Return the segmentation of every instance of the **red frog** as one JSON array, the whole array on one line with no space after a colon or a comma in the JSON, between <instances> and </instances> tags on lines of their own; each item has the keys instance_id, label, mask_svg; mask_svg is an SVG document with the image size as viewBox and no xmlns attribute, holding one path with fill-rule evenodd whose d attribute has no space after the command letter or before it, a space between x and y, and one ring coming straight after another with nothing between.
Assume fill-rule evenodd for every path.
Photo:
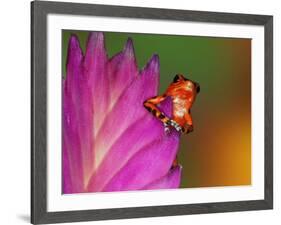
<instances>
[{"instance_id":1,"label":"red frog","mask_svg":"<svg viewBox=\"0 0 281 225\"><path fill-rule=\"evenodd\" d=\"M146 100L144 103L144 107L150 112L157 118L163 122L165 127L165 132L169 132L169 127L174 127L178 131L182 133L188 133L193 131L193 124L190 110L195 99L200 90L199 84L190 80L186 78L181 74L177 74L174 78L173 82L169 85L166 91L163 95L156 96ZM164 113L160 111L157 105L167 97L171 97L173 106L172 118L167 117Z\"/></svg>"}]
</instances>

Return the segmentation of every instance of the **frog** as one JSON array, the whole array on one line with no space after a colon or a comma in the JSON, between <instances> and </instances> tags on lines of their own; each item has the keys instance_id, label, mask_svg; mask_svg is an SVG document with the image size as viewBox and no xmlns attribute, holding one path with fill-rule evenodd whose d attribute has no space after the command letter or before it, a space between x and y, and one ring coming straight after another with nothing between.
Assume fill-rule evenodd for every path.
<instances>
[{"instance_id":1,"label":"frog","mask_svg":"<svg viewBox=\"0 0 281 225\"><path fill-rule=\"evenodd\" d=\"M143 102L143 106L154 116L161 121L164 125L164 129L166 133L169 133L172 127L179 132L183 134L187 134L193 131L193 122L191 114L191 108L195 100L197 95L200 91L200 87L199 83L198 83L186 78L183 74L176 74L173 80L164 93L164 94L152 97L148 99ZM168 97L170 97L172 101L172 118L170 118L166 115L159 109L158 105Z\"/></svg>"}]
</instances>

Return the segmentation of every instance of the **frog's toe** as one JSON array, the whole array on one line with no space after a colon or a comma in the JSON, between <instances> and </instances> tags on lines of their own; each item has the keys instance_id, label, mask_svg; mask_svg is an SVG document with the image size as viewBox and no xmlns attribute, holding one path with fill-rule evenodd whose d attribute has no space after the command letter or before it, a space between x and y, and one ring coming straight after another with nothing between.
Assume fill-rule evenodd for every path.
<instances>
[{"instance_id":1,"label":"frog's toe","mask_svg":"<svg viewBox=\"0 0 281 225\"><path fill-rule=\"evenodd\" d=\"M187 125L182 128L182 133L186 133L187 134L193 131L193 126L191 125Z\"/></svg>"},{"instance_id":2,"label":"frog's toe","mask_svg":"<svg viewBox=\"0 0 281 225\"><path fill-rule=\"evenodd\" d=\"M166 134L170 133L170 128L168 124L166 123L164 123L164 130Z\"/></svg>"},{"instance_id":3,"label":"frog's toe","mask_svg":"<svg viewBox=\"0 0 281 225\"><path fill-rule=\"evenodd\" d=\"M181 126L177 125L175 126L174 126L177 131L181 131L182 130Z\"/></svg>"},{"instance_id":4,"label":"frog's toe","mask_svg":"<svg viewBox=\"0 0 281 225\"><path fill-rule=\"evenodd\" d=\"M169 135L170 131L169 127L165 127L164 130L167 135L168 133Z\"/></svg>"},{"instance_id":5,"label":"frog's toe","mask_svg":"<svg viewBox=\"0 0 281 225\"><path fill-rule=\"evenodd\" d=\"M181 126L180 125L176 123L175 125L174 123L174 128L175 126L176 130L180 131L181 130Z\"/></svg>"}]
</instances>

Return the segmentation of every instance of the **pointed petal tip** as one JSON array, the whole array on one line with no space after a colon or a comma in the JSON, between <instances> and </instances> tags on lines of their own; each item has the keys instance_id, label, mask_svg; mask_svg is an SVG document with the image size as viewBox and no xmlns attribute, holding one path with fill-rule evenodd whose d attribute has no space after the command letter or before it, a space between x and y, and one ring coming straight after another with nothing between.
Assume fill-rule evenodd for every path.
<instances>
[{"instance_id":1,"label":"pointed petal tip","mask_svg":"<svg viewBox=\"0 0 281 225\"><path fill-rule=\"evenodd\" d=\"M153 54L149 61L148 62L142 70L142 72L147 72L149 71L155 74L158 74L159 73L160 65L159 58L158 54Z\"/></svg>"},{"instance_id":2,"label":"pointed petal tip","mask_svg":"<svg viewBox=\"0 0 281 225\"><path fill-rule=\"evenodd\" d=\"M135 54L133 42L132 38L128 37L130 38L128 38L123 50L124 54L125 55L135 59Z\"/></svg>"},{"instance_id":3,"label":"pointed petal tip","mask_svg":"<svg viewBox=\"0 0 281 225\"><path fill-rule=\"evenodd\" d=\"M80 43L77 35L73 34L71 34L70 38L69 38L67 54L66 64L67 68L70 66L74 66L79 64L81 60L83 55L82 50L80 46Z\"/></svg>"},{"instance_id":4,"label":"pointed petal tip","mask_svg":"<svg viewBox=\"0 0 281 225\"><path fill-rule=\"evenodd\" d=\"M77 35L72 33L71 34L69 40L69 46L77 46L79 44L79 40Z\"/></svg>"},{"instance_id":5,"label":"pointed petal tip","mask_svg":"<svg viewBox=\"0 0 281 225\"><path fill-rule=\"evenodd\" d=\"M99 40L103 41L104 40L104 36L103 32L90 32L89 36L89 40Z\"/></svg>"},{"instance_id":6,"label":"pointed petal tip","mask_svg":"<svg viewBox=\"0 0 281 225\"><path fill-rule=\"evenodd\" d=\"M73 53L73 52L78 50L81 51L79 39L77 35L75 34L71 34L70 39L69 37L68 48L68 53Z\"/></svg>"},{"instance_id":7,"label":"pointed petal tip","mask_svg":"<svg viewBox=\"0 0 281 225\"><path fill-rule=\"evenodd\" d=\"M127 56L133 56L136 61L135 56L135 54L133 42L132 38L129 37L127 40L126 44L124 46L123 50L119 52L112 56L109 60L110 61L118 60L118 61L122 59L122 57Z\"/></svg>"},{"instance_id":8,"label":"pointed petal tip","mask_svg":"<svg viewBox=\"0 0 281 225\"><path fill-rule=\"evenodd\" d=\"M156 53L155 52L152 56L152 59L160 61L159 60L159 55Z\"/></svg>"},{"instance_id":9,"label":"pointed petal tip","mask_svg":"<svg viewBox=\"0 0 281 225\"><path fill-rule=\"evenodd\" d=\"M90 32L88 37L87 44L87 50L89 49L93 49L97 48L100 49L104 49L105 52L105 43L104 39L105 40L103 32Z\"/></svg>"},{"instance_id":10,"label":"pointed petal tip","mask_svg":"<svg viewBox=\"0 0 281 225\"><path fill-rule=\"evenodd\" d=\"M150 60L151 63L158 64L159 67L159 62L160 64L159 59L159 55L155 53L156 54L153 54Z\"/></svg>"},{"instance_id":11,"label":"pointed petal tip","mask_svg":"<svg viewBox=\"0 0 281 225\"><path fill-rule=\"evenodd\" d=\"M160 64L159 58L158 54L153 54L147 65L148 68L152 68L156 70L159 70Z\"/></svg>"},{"instance_id":12,"label":"pointed petal tip","mask_svg":"<svg viewBox=\"0 0 281 225\"><path fill-rule=\"evenodd\" d=\"M133 41L131 37L130 36L127 40L125 47L127 49L132 49L133 47Z\"/></svg>"},{"instance_id":13,"label":"pointed petal tip","mask_svg":"<svg viewBox=\"0 0 281 225\"><path fill-rule=\"evenodd\" d=\"M88 66L89 66L92 64L93 60L97 60L101 63L98 63L99 66L104 64L108 59L108 57L105 45L105 40L103 32L90 32L88 36L86 47L84 64Z\"/></svg>"}]
</instances>

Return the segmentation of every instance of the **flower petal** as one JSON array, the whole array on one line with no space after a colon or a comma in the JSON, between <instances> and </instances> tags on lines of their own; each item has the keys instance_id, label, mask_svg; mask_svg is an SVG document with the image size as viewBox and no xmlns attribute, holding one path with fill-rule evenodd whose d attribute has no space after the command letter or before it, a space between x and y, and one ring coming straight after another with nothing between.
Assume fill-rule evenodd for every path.
<instances>
[{"instance_id":1,"label":"flower petal","mask_svg":"<svg viewBox=\"0 0 281 225\"><path fill-rule=\"evenodd\" d=\"M163 126L160 121L159 121L149 116L151 115L147 115L140 119L135 122L125 130L115 142L110 149L99 166L94 173L89 183L88 190L91 191L101 191L104 186L124 165L136 152L147 145L147 143L150 143L161 136L164 130Z\"/></svg>"},{"instance_id":2,"label":"flower petal","mask_svg":"<svg viewBox=\"0 0 281 225\"><path fill-rule=\"evenodd\" d=\"M91 32L88 39L85 56L84 63L84 76L87 77L90 89L88 90L92 93L93 103L93 113L94 119L93 123L95 124L94 135L96 135L100 127L103 122L105 116L108 109L110 97L109 92L109 82L107 68L107 61L108 63L107 55L104 44L104 36L102 32Z\"/></svg>"},{"instance_id":3,"label":"flower petal","mask_svg":"<svg viewBox=\"0 0 281 225\"><path fill-rule=\"evenodd\" d=\"M110 104L109 108L111 109L113 107L120 96L132 81L137 78L138 74L138 70L135 57L133 44L131 39L129 38L122 52L114 56L110 61L108 67L109 67L109 71L110 77L109 75L110 93L111 96L110 100Z\"/></svg>"},{"instance_id":4,"label":"flower petal","mask_svg":"<svg viewBox=\"0 0 281 225\"><path fill-rule=\"evenodd\" d=\"M66 80L63 81L63 111L64 115L63 120L63 162L64 174L63 181L65 193L72 192L77 192L83 189L83 173L82 154L81 150L80 141L79 117L79 113L76 107L79 97L79 90L81 70L81 63L83 57L79 42L76 36L72 35L69 41L68 53L67 62L67 71Z\"/></svg>"},{"instance_id":5,"label":"flower petal","mask_svg":"<svg viewBox=\"0 0 281 225\"><path fill-rule=\"evenodd\" d=\"M94 160L93 143L94 139L93 130L93 101L91 89L89 85L87 77L83 75L83 54L78 40L76 36L72 35L69 42L68 55L66 73L66 77L63 83L63 114L64 112L63 122L64 150L68 152L65 157L68 157L69 163L74 169L74 176L83 181L83 187L85 180L89 177L93 167ZM80 191L82 190L80 186Z\"/></svg>"},{"instance_id":6,"label":"flower petal","mask_svg":"<svg viewBox=\"0 0 281 225\"><path fill-rule=\"evenodd\" d=\"M155 140L163 138L164 134L164 127L161 121L156 118L151 114L147 112L146 115L139 120L136 121L124 131L112 146L97 169L92 176L88 186L88 191L101 191L105 185L128 161L136 152L143 148L147 146ZM168 98L158 107L170 117L172 110L172 103L170 98Z\"/></svg>"},{"instance_id":7,"label":"flower petal","mask_svg":"<svg viewBox=\"0 0 281 225\"><path fill-rule=\"evenodd\" d=\"M179 133L174 130L171 133L162 138L155 141L147 146L144 147L133 156L128 162L112 179L105 187L102 191L113 191L136 190L141 189L150 183L164 176L169 170L176 155L178 147L179 139Z\"/></svg>"},{"instance_id":8,"label":"flower petal","mask_svg":"<svg viewBox=\"0 0 281 225\"><path fill-rule=\"evenodd\" d=\"M143 189L147 190L158 189L168 189L177 188L180 186L181 174L182 167L180 166L176 166L168 171L168 173L163 177L145 186Z\"/></svg>"},{"instance_id":9,"label":"flower petal","mask_svg":"<svg viewBox=\"0 0 281 225\"><path fill-rule=\"evenodd\" d=\"M158 87L159 77L159 60L157 56L153 56L147 66L142 72L131 84L125 91L118 99L115 105L111 111L107 114L102 127L97 135L95 145L95 149L96 153L95 158L95 168L97 168L101 162L103 158L107 153L111 147L120 136L129 126L143 117L147 112L143 106L143 102L148 98L156 95Z\"/></svg>"}]
</instances>

